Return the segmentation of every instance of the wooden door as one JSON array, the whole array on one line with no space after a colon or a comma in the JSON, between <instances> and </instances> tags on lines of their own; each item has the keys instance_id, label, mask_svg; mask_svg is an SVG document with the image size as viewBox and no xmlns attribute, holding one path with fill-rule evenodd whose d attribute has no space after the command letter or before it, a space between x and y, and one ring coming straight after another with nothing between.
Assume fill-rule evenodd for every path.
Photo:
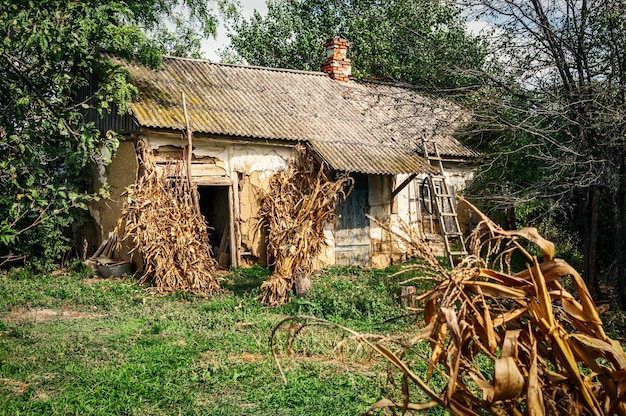
<instances>
[{"instance_id":1,"label":"wooden door","mask_svg":"<svg viewBox=\"0 0 626 416\"><path fill-rule=\"evenodd\" d=\"M370 266L370 250L369 221L366 217L368 210L368 198L369 194L368 187L367 175L361 174L357 174L352 176L355 180L355 185L353 190L345 202L339 205L337 209L338 221L336 225L335 238L335 261L337 265L345 265Z\"/></svg>"}]
</instances>

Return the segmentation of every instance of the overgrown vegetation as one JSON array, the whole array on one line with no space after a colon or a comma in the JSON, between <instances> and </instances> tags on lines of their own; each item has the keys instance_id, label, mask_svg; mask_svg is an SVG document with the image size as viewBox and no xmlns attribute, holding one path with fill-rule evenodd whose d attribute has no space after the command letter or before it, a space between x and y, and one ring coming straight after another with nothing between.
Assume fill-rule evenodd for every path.
<instances>
[{"instance_id":1,"label":"overgrown vegetation","mask_svg":"<svg viewBox=\"0 0 626 416\"><path fill-rule=\"evenodd\" d=\"M122 114L136 94L136 89L122 70L111 63L102 52L108 50L126 58L137 57L146 65L159 66L161 53L197 54L200 36L214 35L216 26L211 1L146 0L129 2L119 1L22 1L10 0L0 4L0 138L0 266L27 262L48 269L53 268L70 248L71 225L79 222L86 213L87 203L91 198L107 197L108 193L106 185L96 194L90 187L91 172L95 169L103 172L118 144L115 132L101 133L85 115L104 115L115 105ZM187 13L186 19L178 19L178 13ZM224 7L229 1L219 1Z\"/></svg>"},{"instance_id":2,"label":"overgrown vegetation","mask_svg":"<svg viewBox=\"0 0 626 416\"><path fill-rule=\"evenodd\" d=\"M481 219L470 240L472 255L451 272L442 274L442 279L436 288L422 295L425 329L417 331L413 341L427 340L432 346L428 375L425 379L414 374L402 358L381 344L373 344L374 348L387 358L406 376L405 383L412 382L428 393L430 402L416 404L415 409L442 406L456 414L468 415L483 412L490 414L506 414L557 415L570 413L596 415L625 414L624 393L619 388L622 372L626 371L626 355L620 343L607 336L598 311L580 274L563 260L554 257L554 244L544 239L532 227L506 232L478 211ZM447 379L445 388L440 391L433 390L428 382L433 371L440 371ZM526 268L516 273L510 270L510 258L516 252L526 257ZM536 246L542 252L540 257L529 254L518 241L521 237ZM570 293L560 282L568 275L574 290ZM406 394L402 405L387 404L386 407L410 407L409 398ZM485 362L493 371L484 372Z\"/></svg>"},{"instance_id":3,"label":"overgrown vegetation","mask_svg":"<svg viewBox=\"0 0 626 416\"><path fill-rule=\"evenodd\" d=\"M477 172L474 194L510 211L514 208L525 213L518 226L538 226L543 222L560 233L562 241L571 235L575 250L583 255L582 274L593 296L604 295L609 285L620 300L622 308L626 308L626 259L624 255L626 216L625 146L626 70L623 53L626 43L625 19L626 4L623 0L593 1L556 0L523 2L508 0L462 0L462 4L470 14L491 29L490 58L483 76L478 76L480 87L472 94L475 125L470 134L471 145L489 155Z\"/></svg>"},{"instance_id":4,"label":"overgrown vegetation","mask_svg":"<svg viewBox=\"0 0 626 416\"><path fill-rule=\"evenodd\" d=\"M481 68L487 49L482 41L468 33L460 9L452 3L428 0L383 2L370 0L347 1L303 0L268 0L267 5L268 11L265 17L257 13L247 19L235 13L229 21L231 28L230 38L232 46L223 54L225 59L238 62L243 61L251 65L319 71L327 55L322 44L331 37L341 37L351 42L350 56L354 75L361 78L390 79L411 83L421 87L449 88L468 85L474 82L473 74L468 70Z\"/></svg>"},{"instance_id":5,"label":"overgrown vegetation","mask_svg":"<svg viewBox=\"0 0 626 416\"><path fill-rule=\"evenodd\" d=\"M133 278L98 279L80 262L70 262L69 269L57 274L37 274L26 268L0 274L0 373L0 414L108 414L297 415L328 415L383 414L381 408L394 406L409 397L412 403L428 403L430 397L414 384L403 387L408 380L365 346L355 332L370 334L368 340L397 343L401 347L414 338L421 312L409 313L396 300L398 285L413 284L419 294L435 289L434 281L423 274L427 263L412 263L381 270L352 267L335 267L316 272L308 296L274 308L265 308L259 301L260 285L272 271L260 266L235 270L222 276L225 292L206 299L184 291L159 296L154 289L137 284ZM419 342L401 355L413 374L425 379L430 370L428 358L433 352L429 342ZM472 363L489 382L493 380L494 363L487 353L480 353ZM428 383L432 391L445 392L448 378L439 372L446 366L437 366ZM625 337L624 315L610 315L612 336ZM280 365L280 371L271 355L269 336L280 322L285 323L277 333L274 346ZM413 414L446 414L439 406ZM313 319L349 328L352 333L327 324L311 325ZM310 316L304 321L300 318L283 321L292 316ZM469 388L476 394L481 394L477 385Z\"/></svg>"},{"instance_id":6,"label":"overgrown vegetation","mask_svg":"<svg viewBox=\"0 0 626 416\"><path fill-rule=\"evenodd\" d=\"M298 313L314 314L367 331L397 332L413 320L384 322L402 312L395 299L395 288L400 276L390 279L386 276L398 268L370 271L357 268L331 268L313 277L314 286L306 300L292 302L277 308L264 308L258 300L260 284L270 272L259 266L248 269L238 269L223 277L226 292L207 299L183 291L161 296L130 278L110 280L89 277L89 271L74 262L72 272L55 275L35 275L30 270L22 269L0 275L0 400L0 415L79 414L104 415L116 414L289 415L353 415L362 413L381 396L393 397L393 387L387 379L386 365L366 351L348 346L341 351L334 348L344 337L343 333L322 328L305 331L289 353L286 348L281 358L288 384L284 386L269 350L269 336L273 327L286 316Z\"/></svg>"},{"instance_id":7,"label":"overgrown vegetation","mask_svg":"<svg viewBox=\"0 0 626 416\"><path fill-rule=\"evenodd\" d=\"M420 272L419 280L429 275L437 282L436 287L419 296L423 309L423 326L407 337L359 332L350 327L313 316L292 316L281 321L272 334L272 352L286 384L275 342L281 334L291 346L310 325L328 326L350 335L355 342L368 347L387 359L402 375L401 402L384 396L371 409L397 409L403 412L443 408L456 415L501 414L557 415L566 414L601 415L626 414L625 393L621 387L626 366L626 354L620 343L607 335L599 313L581 276L572 266L555 257L554 244L546 240L533 228L505 231L472 206L481 220L471 236L469 247L472 254L452 270L445 270L430 262L414 266L412 270ZM511 261L516 253L526 259L525 268L514 272ZM537 247L540 256L530 254L519 242L520 238ZM571 293L561 282L570 279ZM426 377L419 370L424 363L427 367Z\"/></svg>"}]
</instances>

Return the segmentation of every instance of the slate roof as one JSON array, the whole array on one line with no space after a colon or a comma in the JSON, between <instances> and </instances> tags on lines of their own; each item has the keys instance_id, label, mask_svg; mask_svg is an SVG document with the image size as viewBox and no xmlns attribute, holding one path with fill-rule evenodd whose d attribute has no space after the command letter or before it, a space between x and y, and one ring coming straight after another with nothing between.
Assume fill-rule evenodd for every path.
<instances>
[{"instance_id":1,"label":"slate roof","mask_svg":"<svg viewBox=\"0 0 626 416\"><path fill-rule=\"evenodd\" d=\"M380 174L392 174L421 172L426 170L427 162L420 157L422 137L436 141L441 155L456 158L472 158L478 154L460 143L451 135L465 116L461 110L445 100L429 98L405 87L352 80L345 82L334 81L325 73L231 65L184 58L164 57L160 70L153 70L139 64L111 57L129 70L139 90L139 100L131 105L131 112L141 127L182 130L184 126L181 92L185 93L192 131L202 133L245 138L307 142L336 170Z\"/></svg>"}]
</instances>

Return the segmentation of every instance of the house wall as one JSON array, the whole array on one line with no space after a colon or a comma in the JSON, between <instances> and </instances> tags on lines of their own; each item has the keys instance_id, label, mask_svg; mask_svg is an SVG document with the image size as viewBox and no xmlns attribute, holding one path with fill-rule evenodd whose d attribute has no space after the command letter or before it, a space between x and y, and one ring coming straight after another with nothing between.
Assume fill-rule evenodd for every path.
<instances>
[{"instance_id":1,"label":"house wall","mask_svg":"<svg viewBox=\"0 0 626 416\"><path fill-rule=\"evenodd\" d=\"M135 183L137 179L138 165L134 141L121 141L117 150L105 172L94 172L95 193L97 192L105 181L109 183L110 198L92 202L88 208L93 219L92 224L87 228L91 228L94 235L89 237L94 247L98 246L101 242L108 238L110 233L114 230L117 221L121 213L123 193L127 187ZM130 242L124 242L118 255L123 259L128 259L131 247Z\"/></svg>"},{"instance_id":2,"label":"house wall","mask_svg":"<svg viewBox=\"0 0 626 416\"><path fill-rule=\"evenodd\" d=\"M194 146L192 166L192 175L194 182L201 186L231 186L233 190L233 213L237 229L236 238L242 265L249 266L256 263L267 264L267 256L264 231L259 225L259 214L261 191L269 189L269 180L274 173L287 168L287 161L292 155L292 147L283 145L244 144L194 137ZM138 162L133 141L126 141L121 143L105 175L111 187L111 198L92 204L90 210L93 220L93 245L97 245L106 238L113 229L121 213L122 201L122 194L126 188L137 181ZM168 159L178 159L182 156L183 144L179 135L148 132L136 137L147 141L158 163L166 163ZM328 225L325 230L326 240L328 245L314 261L314 266L319 269L334 264L334 239L332 226ZM122 246L122 253L128 253L130 245ZM120 254L120 257L129 258L127 254ZM99 177L95 177L95 183L100 183Z\"/></svg>"},{"instance_id":3,"label":"house wall","mask_svg":"<svg viewBox=\"0 0 626 416\"><path fill-rule=\"evenodd\" d=\"M259 225L258 213L260 206L261 190L268 190L270 177L276 172L286 168L288 159L292 156L292 147L288 145L273 145L261 143L242 143L207 137L194 137L192 172L194 182L200 185L230 186L232 190L232 214L235 221L238 254L244 267L257 263L267 264L267 256L264 231ZM422 180L419 176L397 195L394 202L391 198L391 191L408 176L399 174L395 179L392 175L368 175L368 214L400 232L406 232L406 225L417 228L417 189ZM121 195L127 187L136 181L138 166L133 141L121 143L107 174L111 187L111 200L95 203L90 210L97 226L97 233L101 242L112 231L121 212ZM370 221L368 230L370 241L370 267L383 268L406 258L406 247L382 227ZM179 135L148 132L138 136L147 140L158 161L163 162L170 158L181 158L183 144ZM325 230L327 246L313 263L317 269L335 264L334 229L330 224ZM449 183L459 190L471 176L471 170L452 165L445 168ZM461 226L468 224L467 209L460 206L458 210Z\"/></svg>"},{"instance_id":4,"label":"house wall","mask_svg":"<svg viewBox=\"0 0 626 416\"><path fill-rule=\"evenodd\" d=\"M390 217L392 207L391 202L391 196L393 175L369 175L369 215L383 222ZM388 232L374 222L370 221L371 257L371 267L382 268L389 266L393 262L394 252L397 252L395 240Z\"/></svg>"},{"instance_id":5,"label":"house wall","mask_svg":"<svg viewBox=\"0 0 626 416\"><path fill-rule=\"evenodd\" d=\"M435 255L444 255L443 241L439 235L425 235L422 226L420 212L419 188L424 178L423 174L418 176L400 191L393 202L388 202L389 211L384 211L382 203L376 211L378 215L370 214L385 223L395 232L410 238L426 238ZM407 249L403 243L381 228L373 226L371 231L373 249L376 267L385 267L396 262L406 260ZM455 192L460 192L465 188L466 184L472 177L473 173L469 166L456 163L449 163L444 166L444 175L449 186L453 187ZM467 205L457 200L457 216L462 230L466 233L471 230L472 220ZM410 175L397 175L395 183L386 189L390 189L402 183ZM390 191L388 194L382 193L383 197L390 198ZM373 188L371 192L377 192Z\"/></svg>"},{"instance_id":6,"label":"house wall","mask_svg":"<svg viewBox=\"0 0 626 416\"><path fill-rule=\"evenodd\" d=\"M192 176L195 183L203 185L219 184L233 186L233 216L235 220L237 244L242 265L249 266L256 263L267 264L267 256L264 231L259 225L258 213L260 206L261 190L268 190L271 175L287 167L287 161L292 155L292 147L283 145L268 145L260 143L241 143L204 137L194 137L194 144L192 168ZM173 147L182 149L183 144L179 138L153 134L144 134L152 150L158 153L163 149L171 151Z\"/></svg>"}]
</instances>

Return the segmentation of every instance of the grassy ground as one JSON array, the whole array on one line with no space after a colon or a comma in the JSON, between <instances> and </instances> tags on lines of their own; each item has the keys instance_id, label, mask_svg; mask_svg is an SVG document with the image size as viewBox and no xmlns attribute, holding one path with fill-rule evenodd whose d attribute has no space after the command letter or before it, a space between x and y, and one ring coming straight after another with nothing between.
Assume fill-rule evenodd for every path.
<instances>
[{"instance_id":1,"label":"grassy ground","mask_svg":"<svg viewBox=\"0 0 626 416\"><path fill-rule=\"evenodd\" d=\"M0 276L0 415L56 415L60 414L131 415L358 415L383 396L398 399L398 380L388 376L388 366L355 343L347 343L341 351L334 348L347 335L327 327L310 327L300 333L291 352L284 348L286 335L279 336L280 359L287 381L285 385L273 360L269 345L271 330L285 317L296 314L315 315L367 333L398 334L411 330L411 321L404 319L385 321L402 313L394 298L398 280L385 277L392 271L366 271L350 268L331 269L316 276L311 296L275 309L264 309L256 299L259 285L268 271L261 268L237 271L225 277L226 293L209 299L179 293L165 296L152 294L149 288L138 286L132 279L110 280L94 278L78 266L72 271L56 275L35 276L24 270Z\"/></svg>"}]
</instances>

